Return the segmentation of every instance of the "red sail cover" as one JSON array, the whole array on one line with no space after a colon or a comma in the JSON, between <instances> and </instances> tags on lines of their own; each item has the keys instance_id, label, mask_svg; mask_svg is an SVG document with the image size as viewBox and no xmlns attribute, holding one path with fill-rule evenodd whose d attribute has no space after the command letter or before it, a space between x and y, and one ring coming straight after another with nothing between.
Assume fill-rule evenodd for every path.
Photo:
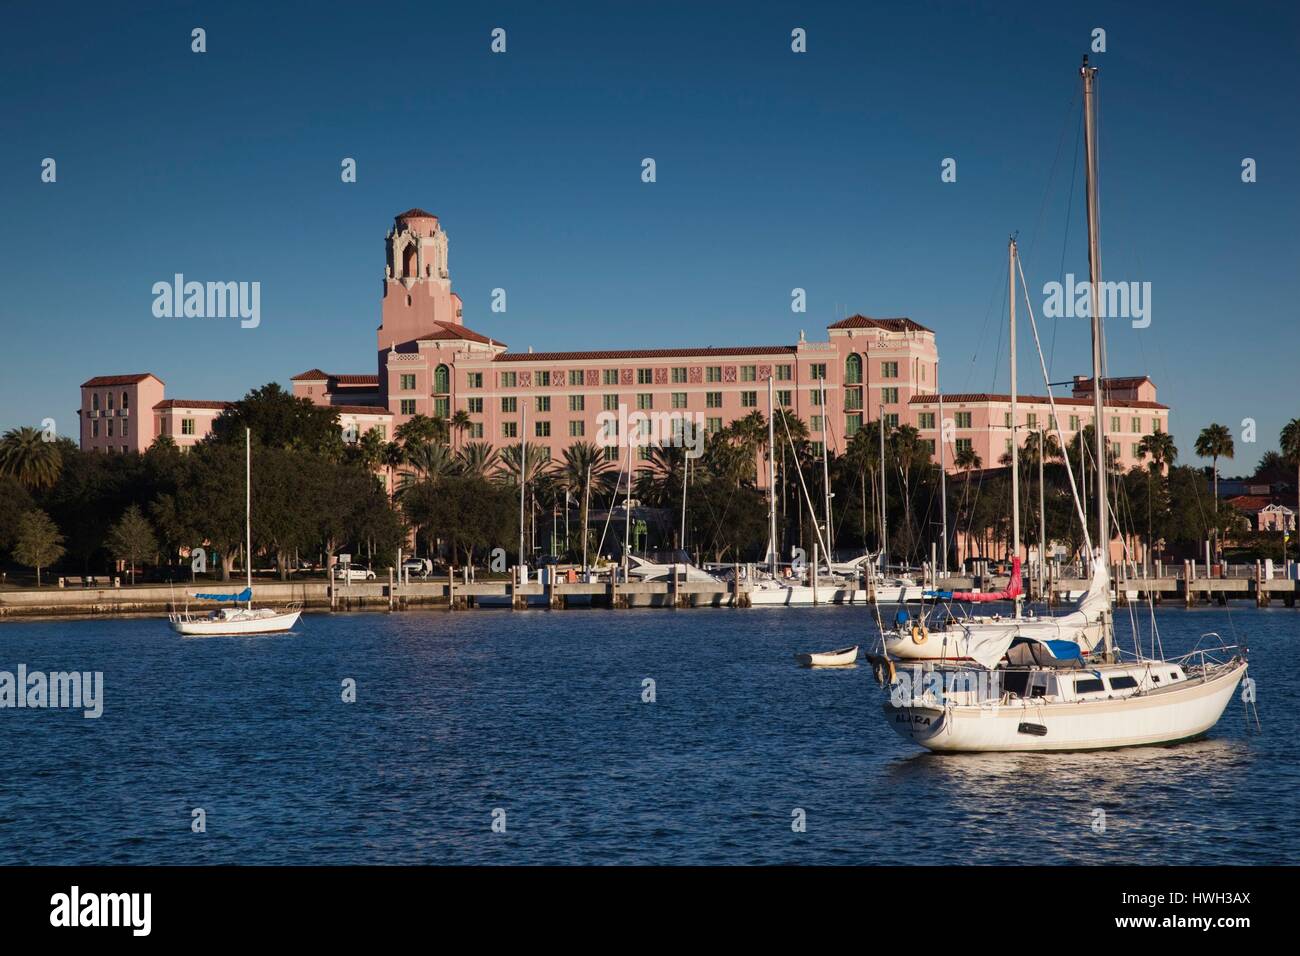
<instances>
[{"instance_id":1,"label":"red sail cover","mask_svg":"<svg viewBox=\"0 0 1300 956\"><path fill-rule=\"evenodd\" d=\"M985 593L965 592L953 592L952 600L962 601L974 603L981 603L1014 599L1022 594L1021 559L1017 556L1012 558L1012 573L1006 590Z\"/></svg>"}]
</instances>

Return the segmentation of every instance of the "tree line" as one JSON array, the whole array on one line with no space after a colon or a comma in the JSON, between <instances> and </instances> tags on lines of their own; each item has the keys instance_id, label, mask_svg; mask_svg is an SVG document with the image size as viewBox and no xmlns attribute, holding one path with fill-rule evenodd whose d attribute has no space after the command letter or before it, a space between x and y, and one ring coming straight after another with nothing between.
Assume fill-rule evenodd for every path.
<instances>
[{"instance_id":1,"label":"tree line","mask_svg":"<svg viewBox=\"0 0 1300 956\"><path fill-rule=\"evenodd\" d=\"M767 485L775 488L778 550L787 560L795 547L876 552L886 545L894 562L920 563L941 539L942 483L931 443L913 426L869 422L825 460L806 423L784 408L775 412L776 460L768 460L768 418L758 410L708 435L699 459L674 444L632 451L630 487L628 451L577 440L551 461L541 445L499 447L467 439L471 421L462 410L447 421L416 415L387 437L376 428L345 442L336 410L293 396L273 383L253 390L216 417L211 434L185 454L164 435L141 454L108 455L82 452L68 439L49 440L35 428L13 428L0 439L0 559L36 573L99 574L120 562L170 580L190 577L192 549L202 547L223 580L229 579L244 549L244 433L252 434L253 566L287 576L305 563L328 565L343 550L376 568L390 567L402 547L459 564L483 563L495 547L518 559L521 475L525 480L523 533L528 557L541 552L547 516L562 512L579 526L564 548L550 540L550 551L572 559L621 549L622 526L608 518L628 499L665 517L650 534L653 548L685 548L702 562L762 560L769 546ZM1239 516L1218 500L1219 461L1234 456L1232 433L1217 423L1201 431L1194 451L1213 463L1207 470L1181 465L1171 436L1158 431L1142 440L1143 464L1124 472L1109 460L1104 468L1116 514L1135 555L1175 557L1200 554L1206 537L1243 543L1263 556L1282 557L1282 538L1246 533ZM1090 425L1062 448L1054 434L1030 432L1019 454L1023 548L1038 544L1041 499L1048 538L1078 555L1084 538L1066 464L1087 501L1095 494L1097 476ZM946 484L950 566L974 558L1004 559L1011 551L1009 456L988 464L968 447L955 450ZM1283 428L1279 448L1262 457L1256 478L1300 483L1300 418ZM1095 541L1096 514L1087 515Z\"/></svg>"}]
</instances>

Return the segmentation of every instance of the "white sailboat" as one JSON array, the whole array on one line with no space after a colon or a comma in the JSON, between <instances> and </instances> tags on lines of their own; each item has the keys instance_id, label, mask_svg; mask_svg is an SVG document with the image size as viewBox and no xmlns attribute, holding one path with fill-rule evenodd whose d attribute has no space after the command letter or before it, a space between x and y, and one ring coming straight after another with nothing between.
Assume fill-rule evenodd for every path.
<instances>
[{"instance_id":1,"label":"white sailboat","mask_svg":"<svg viewBox=\"0 0 1300 956\"><path fill-rule=\"evenodd\" d=\"M1103 651L1100 655L1060 654L1061 647L1031 635L1009 633L993 640L979 653L971 652L971 663L919 662L900 673L888 657L872 659L879 680L889 683L889 698L882 706L885 719L901 737L933 751L956 752L1091 750L1174 743L1202 736L1217 723L1248 667L1243 649L1223 646L1215 655L1202 650L1171 661L1145 657L1139 651L1128 660L1116 649L1109 599L1101 623ZM1104 572L1108 562L1109 522L1103 396L1104 362L1100 308L1091 312L1099 535L1093 566ZM1096 191L1095 71L1085 57L1081 71L1084 99L1091 301L1096 305L1101 282Z\"/></svg>"},{"instance_id":2,"label":"white sailboat","mask_svg":"<svg viewBox=\"0 0 1300 956\"><path fill-rule=\"evenodd\" d=\"M244 603L243 607L222 607L205 614L194 614L187 609L169 613L170 627L179 634L191 636L252 635L286 632L295 626L302 612L301 607L293 605L280 609L252 606L253 593L251 575L251 432L246 427L246 549L245 554L246 586L243 591L233 594L196 593L196 599Z\"/></svg>"}]
</instances>

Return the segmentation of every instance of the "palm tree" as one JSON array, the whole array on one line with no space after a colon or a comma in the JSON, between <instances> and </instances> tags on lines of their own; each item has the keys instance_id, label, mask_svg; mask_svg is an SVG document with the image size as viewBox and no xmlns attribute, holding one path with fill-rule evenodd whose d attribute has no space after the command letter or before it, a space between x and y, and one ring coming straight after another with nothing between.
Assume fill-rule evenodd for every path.
<instances>
[{"instance_id":1,"label":"palm tree","mask_svg":"<svg viewBox=\"0 0 1300 956\"><path fill-rule=\"evenodd\" d=\"M398 427L394 434L395 439L406 446L429 443L446 443L448 435L448 426L445 420L432 418L422 414L416 414Z\"/></svg>"},{"instance_id":2,"label":"palm tree","mask_svg":"<svg viewBox=\"0 0 1300 956\"><path fill-rule=\"evenodd\" d=\"M490 442L475 441L464 445L455 457L459 470L462 475L486 479L495 471L499 463L499 454Z\"/></svg>"},{"instance_id":3,"label":"palm tree","mask_svg":"<svg viewBox=\"0 0 1300 956\"><path fill-rule=\"evenodd\" d=\"M6 432L0 442L0 473L13 477L27 490L43 490L51 488L57 482L62 466L62 455L56 442L47 440L44 432L34 427L18 427Z\"/></svg>"},{"instance_id":4,"label":"palm tree","mask_svg":"<svg viewBox=\"0 0 1300 956\"><path fill-rule=\"evenodd\" d=\"M1166 468L1176 462L1178 455L1178 451L1172 437L1169 433L1158 430L1144 437L1139 444L1139 450L1143 456L1150 459L1149 468L1159 473L1163 473Z\"/></svg>"},{"instance_id":5,"label":"palm tree","mask_svg":"<svg viewBox=\"0 0 1300 956\"><path fill-rule=\"evenodd\" d=\"M470 416L467 410L462 408L457 410L450 420L450 430L457 436L462 437L474 427L474 421Z\"/></svg>"},{"instance_id":6,"label":"palm tree","mask_svg":"<svg viewBox=\"0 0 1300 956\"><path fill-rule=\"evenodd\" d=\"M1219 478L1217 464L1220 457L1232 459L1235 451L1232 435L1227 426L1212 423L1201 431L1195 443L1196 454L1202 458L1208 457L1212 459L1214 497L1215 535L1217 545L1218 533L1218 518L1220 507L1218 488Z\"/></svg>"},{"instance_id":7,"label":"palm tree","mask_svg":"<svg viewBox=\"0 0 1300 956\"><path fill-rule=\"evenodd\" d=\"M399 474L398 494L415 483L422 481L436 482L454 475L457 470L457 463L445 444L430 442L408 445L405 449L405 460L413 469Z\"/></svg>"},{"instance_id":8,"label":"palm tree","mask_svg":"<svg viewBox=\"0 0 1300 956\"><path fill-rule=\"evenodd\" d=\"M521 469L521 449L519 445L513 444L500 449L496 474L498 478L515 485L519 485L521 470L527 485L527 504L528 514L532 513L540 491L544 497L547 489L539 487L546 480L551 469L551 462L545 447L535 444L527 444L522 460L523 464ZM530 554L534 546L534 542L528 541L526 554Z\"/></svg>"},{"instance_id":9,"label":"palm tree","mask_svg":"<svg viewBox=\"0 0 1300 956\"><path fill-rule=\"evenodd\" d=\"M1147 471L1147 530L1146 547L1148 551L1152 547L1153 537L1152 505L1153 497L1152 481L1157 476L1162 476L1167 468L1177 460L1178 451L1170 434L1157 429L1156 431L1143 437L1139 445L1139 450L1143 457L1149 459Z\"/></svg>"},{"instance_id":10,"label":"palm tree","mask_svg":"<svg viewBox=\"0 0 1300 956\"><path fill-rule=\"evenodd\" d=\"M1295 466L1297 474L1297 484L1296 488L1297 500L1297 516L1300 520L1300 418L1295 418L1288 422L1283 428L1280 435L1280 446L1282 455L1286 461ZM1285 562L1285 546L1286 538L1284 534L1284 548L1283 559Z\"/></svg>"},{"instance_id":11,"label":"palm tree","mask_svg":"<svg viewBox=\"0 0 1300 956\"><path fill-rule=\"evenodd\" d=\"M368 430L352 447L352 454L356 460L360 464L368 471L372 471L383 463L386 443L379 428L375 427Z\"/></svg>"},{"instance_id":12,"label":"palm tree","mask_svg":"<svg viewBox=\"0 0 1300 956\"><path fill-rule=\"evenodd\" d=\"M512 484L519 484L520 462L520 445L513 444L499 449L495 476ZM525 456L525 478L530 483L540 479L550 469L550 461L543 446L535 444L527 444Z\"/></svg>"},{"instance_id":13,"label":"palm tree","mask_svg":"<svg viewBox=\"0 0 1300 956\"><path fill-rule=\"evenodd\" d=\"M395 470L406 463L406 453L402 445L396 441L391 441L384 445L381 458L381 463L385 467L387 475L387 484L391 503L395 493Z\"/></svg>"},{"instance_id":14,"label":"palm tree","mask_svg":"<svg viewBox=\"0 0 1300 956\"><path fill-rule=\"evenodd\" d=\"M559 477L571 494L577 496L580 502L581 528L584 551L589 538L589 521L590 499L593 483L612 467L604 456L604 449L591 442L577 442L566 448L559 466Z\"/></svg>"}]
</instances>

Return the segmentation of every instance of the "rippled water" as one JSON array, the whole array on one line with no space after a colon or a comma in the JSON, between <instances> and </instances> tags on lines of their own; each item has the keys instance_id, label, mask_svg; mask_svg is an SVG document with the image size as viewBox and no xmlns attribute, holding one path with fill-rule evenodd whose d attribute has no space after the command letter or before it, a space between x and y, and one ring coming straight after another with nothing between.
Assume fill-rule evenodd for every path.
<instances>
[{"instance_id":1,"label":"rippled water","mask_svg":"<svg viewBox=\"0 0 1300 956\"><path fill-rule=\"evenodd\" d=\"M182 639L157 620L8 623L0 626L0 669L102 670L106 686L103 718L86 721L79 711L0 710L0 863L1285 863L1297 856L1297 692L1286 671L1300 640L1300 610L1240 608L1160 611L1166 652L1181 653L1206 630L1249 643L1264 732L1249 733L1239 699L1205 741L1172 747L1077 755L935 756L913 749L885 725L869 668L811 671L795 667L791 652L867 641L868 613L852 608L665 611L487 611L307 616L294 636ZM204 808L208 832L191 833L191 809ZM343 679L357 680L357 703L341 702ZM791 831L793 809L806 811L807 832ZM1098 806L1108 813L1104 835L1090 829ZM646 677L655 680L656 702L641 702ZM496 808L505 810L506 833L491 831Z\"/></svg>"}]
</instances>

